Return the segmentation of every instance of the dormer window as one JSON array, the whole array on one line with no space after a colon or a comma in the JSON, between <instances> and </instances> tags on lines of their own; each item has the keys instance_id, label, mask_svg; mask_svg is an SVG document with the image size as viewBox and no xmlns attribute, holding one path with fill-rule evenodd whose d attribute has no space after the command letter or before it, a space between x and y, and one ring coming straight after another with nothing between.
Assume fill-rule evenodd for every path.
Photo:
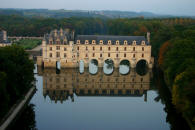
<instances>
[{"instance_id":1,"label":"dormer window","mask_svg":"<svg viewBox=\"0 0 195 130\"><path fill-rule=\"evenodd\" d=\"M119 45L119 40L117 40L116 43L116 45Z\"/></svg>"},{"instance_id":2,"label":"dormer window","mask_svg":"<svg viewBox=\"0 0 195 130\"><path fill-rule=\"evenodd\" d=\"M89 44L89 41L87 40L85 40L85 44Z\"/></svg>"},{"instance_id":3,"label":"dormer window","mask_svg":"<svg viewBox=\"0 0 195 130\"><path fill-rule=\"evenodd\" d=\"M143 41L142 40L141 45L145 45L145 41Z\"/></svg>"},{"instance_id":4,"label":"dormer window","mask_svg":"<svg viewBox=\"0 0 195 130\"><path fill-rule=\"evenodd\" d=\"M111 40L108 40L108 45L111 45Z\"/></svg>"},{"instance_id":5,"label":"dormer window","mask_svg":"<svg viewBox=\"0 0 195 130\"><path fill-rule=\"evenodd\" d=\"M92 44L96 44L96 41L94 40L92 40Z\"/></svg>"},{"instance_id":6,"label":"dormer window","mask_svg":"<svg viewBox=\"0 0 195 130\"><path fill-rule=\"evenodd\" d=\"M136 45L136 41L134 39L133 44L134 45Z\"/></svg>"},{"instance_id":7,"label":"dormer window","mask_svg":"<svg viewBox=\"0 0 195 130\"><path fill-rule=\"evenodd\" d=\"M127 40L125 40L124 43L124 45L127 45Z\"/></svg>"},{"instance_id":8,"label":"dormer window","mask_svg":"<svg viewBox=\"0 0 195 130\"><path fill-rule=\"evenodd\" d=\"M99 40L101 41L98 43L103 44L103 40Z\"/></svg>"},{"instance_id":9,"label":"dormer window","mask_svg":"<svg viewBox=\"0 0 195 130\"><path fill-rule=\"evenodd\" d=\"M80 40L77 40L77 44L80 44Z\"/></svg>"}]
</instances>

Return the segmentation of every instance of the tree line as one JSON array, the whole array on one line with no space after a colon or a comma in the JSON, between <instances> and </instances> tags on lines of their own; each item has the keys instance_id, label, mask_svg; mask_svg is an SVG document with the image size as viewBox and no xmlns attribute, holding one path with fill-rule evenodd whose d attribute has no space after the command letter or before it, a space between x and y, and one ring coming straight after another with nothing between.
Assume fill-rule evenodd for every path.
<instances>
[{"instance_id":1,"label":"tree line","mask_svg":"<svg viewBox=\"0 0 195 130\"><path fill-rule=\"evenodd\" d=\"M136 35L134 36L141 35L146 35L146 32L151 32L151 42L153 49L153 53L152 51L153 56L158 57L158 52L160 47L164 42L169 40L178 35L182 31L187 28L191 28L195 23L195 19L187 18L175 18L159 19L155 19L133 18L132 19L126 18L110 19L96 18L79 18L75 17L58 19L52 18L41 18L43 17L35 18L31 18L15 15L8 16L4 15L0 15L0 29L7 30L9 36L38 36L36 37L42 36L46 33L48 33L52 30L58 28L56 29L63 28L70 28L75 30L76 34L89 35L97 34L102 35Z\"/></svg>"}]
</instances>

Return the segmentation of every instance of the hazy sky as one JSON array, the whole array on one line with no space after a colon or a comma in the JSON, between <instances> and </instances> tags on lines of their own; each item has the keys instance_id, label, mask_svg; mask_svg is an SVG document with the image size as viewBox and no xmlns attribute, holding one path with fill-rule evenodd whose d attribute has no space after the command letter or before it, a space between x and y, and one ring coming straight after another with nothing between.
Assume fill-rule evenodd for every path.
<instances>
[{"instance_id":1,"label":"hazy sky","mask_svg":"<svg viewBox=\"0 0 195 130\"><path fill-rule=\"evenodd\" d=\"M185 15L191 15L195 16L195 0L0 0L0 8L23 8L27 9L32 8L37 8L58 9L64 9L73 10L77 9L82 10L113 10L132 11L138 11L136 12L144 11L151 12L159 14L164 14Z\"/></svg>"}]
</instances>

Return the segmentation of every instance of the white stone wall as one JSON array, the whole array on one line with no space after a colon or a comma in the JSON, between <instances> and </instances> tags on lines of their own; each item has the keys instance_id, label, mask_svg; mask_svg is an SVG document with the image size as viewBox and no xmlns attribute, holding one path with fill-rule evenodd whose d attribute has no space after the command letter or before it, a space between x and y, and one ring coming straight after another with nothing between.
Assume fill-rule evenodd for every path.
<instances>
[{"instance_id":1,"label":"white stone wall","mask_svg":"<svg viewBox=\"0 0 195 130\"><path fill-rule=\"evenodd\" d=\"M137 62L138 62L143 59L144 60L146 60L149 67L150 68L152 68L153 62L152 64L151 51L151 45L144 45L146 44L138 45L115 45L95 44L76 44L75 45L73 41L70 41L68 45L64 45L62 44L58 45L48 44L47 45L45 41L42 42L43 54L43 58L44 66L47 67L55 67L56 61L58 61L61 63L61 67L77 67L81 59L82 60L83 60L85 64L85 67L88 67L89 62L93 59L96 59L98 62L98 67L102 67L105 60L107 59L111 59L114 61L114 65L115 67L119 67L119 65L122 60L126 60L130 61L131 67L135 69ZM58 57L57 55L58 52Z\"/></svg>"}]
</instances>

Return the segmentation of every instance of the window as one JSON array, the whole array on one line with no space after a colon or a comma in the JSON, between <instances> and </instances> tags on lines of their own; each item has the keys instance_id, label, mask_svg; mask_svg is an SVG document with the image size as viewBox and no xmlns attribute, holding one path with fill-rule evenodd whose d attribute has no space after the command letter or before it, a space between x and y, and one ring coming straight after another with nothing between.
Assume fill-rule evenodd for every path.
<instances>
[{"instance_id":1,"label":"window","mask_svg":"<svg viewBox=\"0 0 195 130\"><path fill-rule=\"evenodd\" d=\"M108 47L109 52L110 51L110 47Z\"/></svg>"},{"instance_id":2,"label":"window","mask_svg":"<svg viewBox=\"0 0 195 130\"><path fill-rule=\"evenodd\" d=\"M88 54L86 54L85 57L88 57Z\"/></svg>"},{"instance_id":3,"label":"window","mask_svg":"<svg viewBox=\"0 0 195 130\"><path fill-rule=\"evenodd\" d=\"M67 51L66 47L64 47L64 51Z\"/></svg>"},{"instance_id":4,"label":"window","mask_svg":"<svg viewBox=\"0 0 195 130\"><path fill-rule=\"evenodd\" d=\"M56 41L57 44L60 44L60 41Z\"/></svg>"},{"instance_id":5,"label":"window","mask_svg":"<svg viewBox=\"0 0 195 130\"><path fill-rule=\"evenodd\" d=\"M95 53L93 53L93 57L95 57Z\"/></svg>"},{"instance_id":6,"label":"window","mask_svg":"<svg viewBox=\"0 0 195 130\"><path fill-rule=\"evenodd\" d=\"M125 40L124 43L124 45L127 45L127 40Z\"/></svg>"},{"instance_id":7,"label":"window","mask_svg":"<svg viewBox=\"0 0 195 130\"><path fill-rule=\"evenodd\" d=\"M60 52L56 52L56 57L60 57Z\"/></svg>"},{"instance_id":8,"label":"window","mask_svg":"<svg viewBox=\"0 0 195 130\"><path fill-rule=\"evenodd\" d=\"M92 40L92 44L96 44L96 41L94 40Z\"/></svg>"},{"instance_id":9,"label":"window","mask_svg":"<svg viewBox=\"0 0 195 130\"><path fill-rule=\"evenodd\" d=\"M126 57L126 53L124 53L124 57Z\"/></svg>"},{"instance_id":10,"label":"window","mask_svg":"<svg viewBox=\"0 0 195 130\"><path fill-rule=\"evenodd\" d=\"M100 57L102 57L102 54L100 54Z\"/></svg>"},{"instance_id":11,"label":"window","mask_svg":"<svg viewBox=\"0 0 195 130\"><path fill-rule=\"evenodd\" d=\"M116 54L116 57L118 57L118 54Z\"/></svg>"},{"instance_id":12,"label":"window","mask_svg":"<svg viewBox=\"0 0 195 130\"><path fill-rule=\"evenodd\" d=\"M64 54L64 58L68 57L67 56L65 52Z\"/></svg>"},{"instance_id":13,"label":"window","mask_svg":"<svg viewBox=\"0 0 195 130\"><path fill-rule=\"evenodd\" d=\"M116 47L116 51L118 51L118 47Z\"/></svg>"},{"instance_id":14,"label":"window","mask_svg":"<svg viewBox=\"0 0 195 130\"><path fill-rule=\"evenodd\" d=\"M88 47L86 45L86 50L88 50Z\"/></svg>"},{"instance_id":15,"label":"window","mask_svg":"<svg viewBox=\"0 0 195 130\"><path fill-rule=\"evenodd\" d=\"M50 57L52 57L52 53L50 53Z\"/></svg>"},{"instance_id":16,"label":"window","mask_svg":"<svg viewBox=\"0 0 195 130\"><path fill-rule=\"evenodd\" d=\"M56 46L56 50L60 50L60 46Z\"/></svg>"},{"instance_id":17,"label":"window","mask_svg":"<svg viewBox=\"0 0 195 130\"><path fill-rule=\"evenodd\" d=\"M95 50L95 47L93 45L93 50Z\"/></svg>"},{"instance_id":18,"label":"window","mask_svg":"<svg viewBox=\"0 0 195 130\"><path fill-rule=\"evenodd\" d=\"M142 57L144 57L144 54L142 54Z\"/></svg>"},{"instance_id":19,"label":"window","mask_svg":"<svg viewBox=\"0 0 195 130\"><path fill-rule=\"evenodd\" d=\"M136 45L136 41L134 39L133 44L134 45Z\"/></svg>"},{"instance_id":20,"label":"window","mask_svg":"<svg viewBox=\"0 0 195 130\"><path fill-rule=\"evenodd\" d=\"M133 58L135 58L135 54L133 54Z\"/></svg>"},{"instance_id":21,"label":"window","mask_svg":"<svg viewBox=\"0 0 195 130\"><path fill-rule=\"evenodd\" d=\"M119 40L117 40L116 43L116 45L119 45Z\"/></svg>"},{"instance_id":22,"label":"window","mask_svg":"<svg viewBox=\"0 0 195 130\"><path fill-rule=\"evenodd\" d=\"M142 51L144 51L144 47L142 47Z\"/></svg>"},{"instance_id":23,"label":"window","mask_svg":"<svg viewBox=\"0 0 195 130\"><path fill-rule=\"evenodd\" d=\"M135 51L135 47L133 47L133 51Z\"/></svg>"},{"instance_id":24,"label":"window","mask_svg":"<svg viewBox=\"0 0 195 130\"><path fill-rule=\"evenodd\" d=\"M85 44L88 44L90 42L87 40L85 40Z\"/></svg>"},{"instance_id":25,"label":"window","mask_svg":"<svg viewBox=\"0 0 195 130\"><path fill-rule=\"evenodd\" d=\"M103 44L103 40L100 40L100 44Z\"/></svg>"},{"instance_id":26,"label":"window","mask_svg":"<svg viewBox=\"0 0 195 130\"><path fill-rule=\"evenodd\" d=\"M77 47L77 50L79 50L79 47Z\"/></svg>"},{"instance_id":27,"label":"window","mask_svg":"<svg viewBox=\"0 0 195 130\"><path fill-rule=\"evenodd\" d=\"M145 45L145 41L142 41L141 44L144 45Z\"/></svg>"},{"instance_id":28,"label":"window","mask_svg":"<svg viewBox=\"0 0 195 130\"><path fill-rule=\"evenodd\" d=\"M50 47L50 51L52 51L52 47Z\"/></svg>"},{"instance_id":29,"label":"window","mask_svg":"<svg viewBox=\"0 0 195 130\"><path fill-rule=\"evenodd\" d=\"M49 44L52 44L54 42L50 41L49 40Z\"/></svg>"},{"instance_id":30,"label":"window","mask_svg":"<svg viewBox=\"0 0 195 130\"><path fill-rule=\"evenodd\" d=\"M126 49L128 48L124 47L124 51L126 51Z\"/></svg>"},{"instance_id":31,"label":"window","mask_svg":"<svg viewBox=\"0 0 195 130\"><path fill-rule=\"evenodd\" d=\"M100 50L102 50L102 47L100 47Z\"/></svg>"},{"instance_id":32,"label":"window","mask_svg":"<svg viewBox=\"0 0 195 130\"><path fill-rule=\"evenodd\" d=\"M143 80L143 78L141 78L141 83Z\"/></svg>"},{"instance_id":33,"label":"window","mask_svg":"<svg viewBox=\"0 0 195 130\"><path fill-rule=\"evenodd\" d=\"M111 44L111 40L108 40L108 44L110 45Z\"/></svg>"},{"instance_id":34,"label":"window","mask_svg":"<svg viewBox=\"0 0 195 130\"><path fill-rule=\"evenodd\" d=\"M52 81L52 77L48 80L50 80L51 83Z\"/></svg>"},{"instance_id":35,"label":"window","mask_svg":"<svg viewBox=\"0 0 195 130\"><path fill-rule=\"evenodd\" d=\"M110 53L108 53L108 57L110 57Z\"/></svg>"},{"instance_id":36,"label":"window","mask_svg":"<svg viewBox=\"0 0 195 130\"><path fill-rule=\"evenodd\" d=\"M77 40L77 44L80 44L80 40Z\"/></svg>"}]
</instances>

